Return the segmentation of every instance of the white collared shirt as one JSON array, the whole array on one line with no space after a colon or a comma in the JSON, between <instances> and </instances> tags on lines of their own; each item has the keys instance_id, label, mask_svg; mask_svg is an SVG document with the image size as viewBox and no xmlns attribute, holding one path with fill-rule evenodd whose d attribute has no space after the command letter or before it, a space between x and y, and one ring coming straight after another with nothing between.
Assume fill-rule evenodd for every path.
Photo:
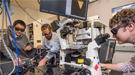
<instances>
[{"instance_id":1,"label":"white collared shirt","mask_svg":"<svg viewBox=\"0 0 135 75\"><path fill-rule=\"evenodd\" d=\"M53 57L54 53L54 52L58 52L60 48L60 45L58 37L56 33L52 32L52 38L50 40L46 39L43 35L43 45L42 46L44 50L46 46L48 48L49 48L51 52L47 52L49 53L44 57L48 57L46 58L51 59Z\"/></svg>"},{"instance_id":2,"label":"white collared shirt","mask_svg":"<svg viewBox=\"0 0 135 75\"><path fill-rule=\"evenodd\" d=\"M15 38L19 37L19 36L18 37L15 33ZM23 35L20 36L21 38L22 36Z\"/></svg>"}]
</instances>

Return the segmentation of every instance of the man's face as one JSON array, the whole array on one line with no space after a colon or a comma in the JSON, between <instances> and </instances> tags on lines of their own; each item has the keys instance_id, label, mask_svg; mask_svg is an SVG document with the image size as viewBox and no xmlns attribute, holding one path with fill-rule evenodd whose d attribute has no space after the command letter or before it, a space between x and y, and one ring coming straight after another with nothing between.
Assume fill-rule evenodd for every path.
<instances>
[{"instance_id":1,"label":"man's face","mask_svg":"<svg viewBox=\"0 0 135 75\"><path fill-rule=\"evenodd\" d=\"M12 29L14 29L14 33L18 36L21 36L24 31L25 31L25 29L23 25L18 24Z\"/></svg>"},{"instance_id":2,"label":"man's face","mask_svg":"<svg viewBox=\"0 0 135 75\"><path fill-rule=\"evenodd\" d=\"M51 31L48 29L46 29L42 31L42 35L46 37L46 39L50 40L52 37L52 29Z\"/></svg>"},{"instance_id":3,"label":"man's face","mask_svg":"<svg viewBox=\"0 0 135 75\"><path fill-rule=\"evenodd\" d=\"M115 39L117 40L119 44L128 43L128 40L130 36L129 33L129 32L126 28L128 27L120 27L119 29L117 24L115 25L111 28L111 30L115 28L117 30L114 30L118 33L117 34L113 34L113 38L117 38Z\"/></svg>"}]
</instances>

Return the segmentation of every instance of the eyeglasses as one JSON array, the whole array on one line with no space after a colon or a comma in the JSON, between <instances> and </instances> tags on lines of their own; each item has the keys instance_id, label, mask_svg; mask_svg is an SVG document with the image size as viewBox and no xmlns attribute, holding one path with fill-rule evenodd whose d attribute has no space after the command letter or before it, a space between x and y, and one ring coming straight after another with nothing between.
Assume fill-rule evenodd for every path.
<instances>
[{"instance_id":1,"label":"eyeglasses","mask_svg":"<svg viewBox=\"0 0 135 75\"><path fill-rule=\"evenodd\" d=\"M52 32L50 31L49 33L41 34L44 36L48 35Z\"/></svg>"},{"instance_id":2,"label":"eyeglasses","mask_svg":"<svg viewBox=\"0 0 135 75\"><path fill-rule=\"evenodd\" d=\"M21 30L19 31L23 32L25 31L25 29L17 28L16 26L15 30L17 31Z\"/></svg>"},{"instance_id":3,"label":"eyeglasses","mask_svg":"<svg viewBox=\"0 0 135 75\"><path fill-rule=\"evenodd\" d=\"M113 35L117 35L118 29L121 27L119 26L116 27L111 30L111 31Z\"/></svg>"}]
</instances>

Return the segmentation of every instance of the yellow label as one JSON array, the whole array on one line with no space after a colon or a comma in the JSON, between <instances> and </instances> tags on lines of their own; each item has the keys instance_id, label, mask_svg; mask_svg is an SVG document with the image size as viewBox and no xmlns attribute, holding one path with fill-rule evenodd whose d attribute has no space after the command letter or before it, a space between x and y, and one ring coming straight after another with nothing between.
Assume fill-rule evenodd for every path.
<instances>
[{"instance_id":1,"label":"yellow label","mask_svg":"<svg viewBox=\"0 0 135 75\"><path fill-rule=\"evenodd\" d=\"M59 68L62 69L62 66L59 65Z\"/></svg>"},{"instance_id":2,"label":"yellow label","mask_svg":"<svg viewBox=\"0 0 135 75\"><path fill-rule=\"evenodd\" d=\"M83 63L84 61L84 59L78 59L78 63Z\"/></svg>"}]
</instances>

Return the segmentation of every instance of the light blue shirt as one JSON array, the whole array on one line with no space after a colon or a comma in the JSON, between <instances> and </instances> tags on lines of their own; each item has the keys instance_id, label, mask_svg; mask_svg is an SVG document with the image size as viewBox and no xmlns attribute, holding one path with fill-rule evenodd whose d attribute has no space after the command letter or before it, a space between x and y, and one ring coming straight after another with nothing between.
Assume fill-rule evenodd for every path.
<instances>
[{"instance_id":1,"label":"light blue shirt","mask_svg":"<svg viewBox=\"0 0 135 75\"><path fill-rule=\"evenodd\" d=\"M46 58L51 59L53 57L54 53L54 52L58 52L60 48L60 45L58 37L56 33L52 32L52 38L50 40L46 39L43 35L43 45L42 46L44 50L46 47L51 50L50 51L50 53L49 51L45 57L48 57Z\"/></svg>"}]
</instances>

